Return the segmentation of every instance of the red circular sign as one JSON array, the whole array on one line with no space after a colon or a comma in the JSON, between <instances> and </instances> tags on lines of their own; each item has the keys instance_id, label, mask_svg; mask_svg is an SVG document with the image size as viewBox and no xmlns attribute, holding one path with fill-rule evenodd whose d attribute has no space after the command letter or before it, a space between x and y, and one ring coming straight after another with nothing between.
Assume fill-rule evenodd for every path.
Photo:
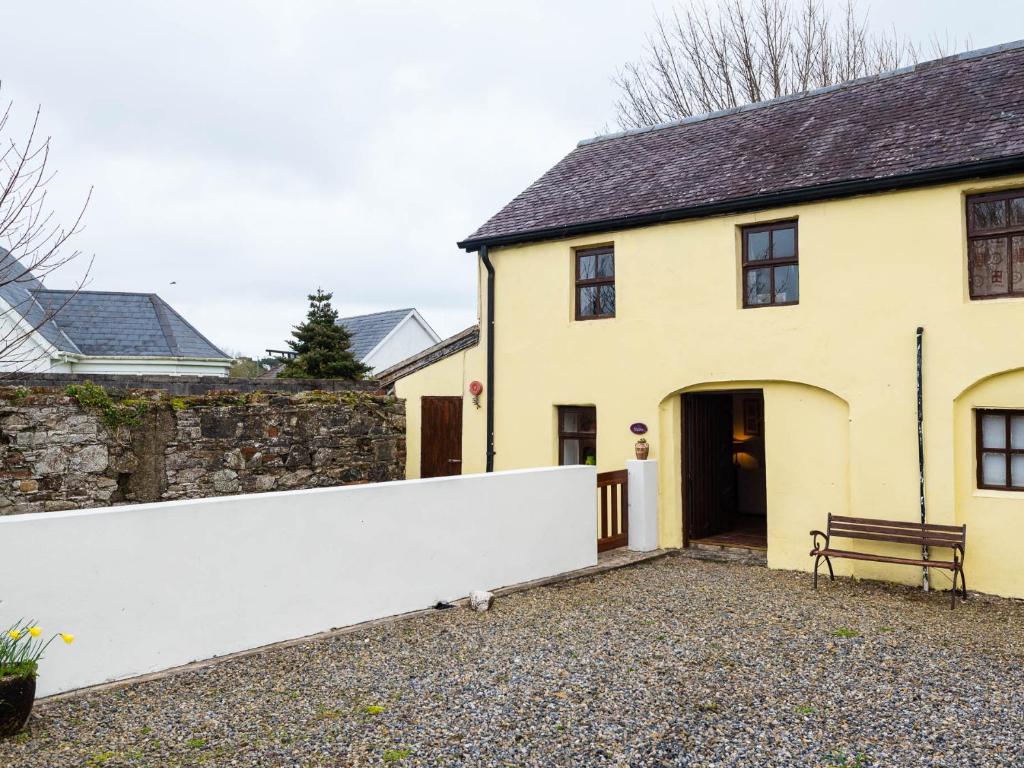
<instances>
[{"instance_id":1,"label":"red circular sign","mask_svg":"<svg viewBox=\"0 0 1024 768\"><path fill-rule=\"evenodd\" d=\"M469 391L472 395L477 396L483 391L483 386L480 381L473 380L469 385Z\"/></svg>"}]
</instances>

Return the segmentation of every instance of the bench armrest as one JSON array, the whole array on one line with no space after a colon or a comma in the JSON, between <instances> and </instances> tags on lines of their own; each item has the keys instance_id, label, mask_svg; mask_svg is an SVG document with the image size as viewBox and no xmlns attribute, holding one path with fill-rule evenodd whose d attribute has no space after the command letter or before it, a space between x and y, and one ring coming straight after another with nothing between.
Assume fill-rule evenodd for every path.
<instances>
[{"instance_id":1,"label":"bench armrest","mask_svg":"<svg viewBox=\"0 0 1024 768\"><path fill-rule=\"evenodd\" d=\"M815 551L828 548L830 538L828 534L818 530L813 530L809 532L812 537L812 546ZM819 537L824 539L824 547L820 546L818 541Z\"/></svg>"}]
</instances>

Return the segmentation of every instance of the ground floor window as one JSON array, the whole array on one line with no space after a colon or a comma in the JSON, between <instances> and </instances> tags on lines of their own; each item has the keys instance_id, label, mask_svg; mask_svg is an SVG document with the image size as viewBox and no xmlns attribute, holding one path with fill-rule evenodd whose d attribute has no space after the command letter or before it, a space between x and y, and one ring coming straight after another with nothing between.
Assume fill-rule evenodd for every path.
<instances>
[{"instance_id":1,"label":"ground floor window","mask_svg":"<svg viewBox=\"0 0 1024 768\"><path fill-rule=\"evenodd\" d=\"M1024 490L1024 410L994 410L978 409L976 413L976 435L978 488L1004 490Z\"/></svg>"},{"instance_id":2,"label":"ground floor window","mask_svg":"<svg viewBox=\"0 0 1024 768\"><path fill-rule=\"evenodd\" d=\"M579 464L596 465L596 408L589 406L559 406L558 411L559 437L559 465L574 465Z\"/></svg>"}]
</instances>

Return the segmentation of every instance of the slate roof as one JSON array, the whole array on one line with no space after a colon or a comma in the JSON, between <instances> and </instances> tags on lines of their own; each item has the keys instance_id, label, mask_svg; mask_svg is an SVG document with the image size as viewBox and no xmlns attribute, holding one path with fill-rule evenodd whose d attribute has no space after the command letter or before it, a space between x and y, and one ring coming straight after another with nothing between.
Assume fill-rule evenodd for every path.
<instances>
[{"instance_id":1,"label":"slate roof","mask_svg":"<svg viewBox=\"0 0 1024 768\"><path fill-rule=\"evenodd\" d=\"M47 340L62 352L92 356L215 358L230 359L156 294L60 290L48 289L4 249L0 249L0 292L0 296Z\"/></svg>"},{"instance_id":2,"label":"slate roof","mask_svg":"<svg viewBox=\"0 0 1024 768\"><path fill-rule=\"evenodd\" d=\"M337 323L344 326L349 332L352 340L351 349L354 356L361 361L398 325L412 312L414 308L404 308L338 319Z\"/></svg>"},{"instance_id":3,"label":"slate roof","mask_svg":"<svg viewBox=\"0 0 1024 768\"><path fill-rule=\"evenodd\" d=\"M205 358L229 358L156 294L91 291L78 291L40 289L33 293L44 309L52 308L56 313L55 322L83 355Z\"/></svg>"},{"instance_id":4,"label":"slate roof","mask_svg":"<svg viewBox=\"0 0 1024 768\"><path fill-rule=\"evenodd\" d=\"M498 244L550 238L738 210L749 210L825 197L1024 170L1024 40L934 61L799 95L582 142L564 158L459 245L473 251L485 243Z\"/></svg>"},{"instance_id":5,"label":"slate roof","mask_svg":"<svg viewBox=\"0 0 1024 768\"><path fill-rule=\"evenodd\" d=\"M75 353L81 352L74 343L48 314L36 299L34 293L43 288L42 283L5 249L0 248L0 289L0 297L18 313L50 343L60 350Z\"/></svg>"}]
</instances>

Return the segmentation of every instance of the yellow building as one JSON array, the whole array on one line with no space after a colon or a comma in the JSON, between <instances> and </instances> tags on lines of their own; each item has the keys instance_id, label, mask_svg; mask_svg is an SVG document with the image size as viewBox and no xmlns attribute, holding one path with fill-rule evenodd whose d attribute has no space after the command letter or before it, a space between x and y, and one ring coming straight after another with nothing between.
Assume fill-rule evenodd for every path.
<instances>
[{"instance_id":1,"label":"yellow building","mask_svg":"<svg viewBox=\"0 0 1024 768\"><path fill-rule=\"evenodd\" d=\"M595 460L599 471L622 469L643 426L660 474L659 533L662 547L679 547L706 537L764 540L770 567L810 570L810 528L824 528L827 515L919 520L917 341L922 328L923 446L928 521L967 526L966 575L971 589L1024 598L1024 291L1024 44L1010 44L772 102L581 142L579 146L460 245L479 256L480 338L394 374L396 393L408 401L408 476L421 476L422 458L466 473ZM837 560L838 573L919 583L920 568ZM451 440L437 437L447 430L459 432L458 456ZM933 570L933 586L948 589L949 578Z\"/></svg>"}]
</instances>

